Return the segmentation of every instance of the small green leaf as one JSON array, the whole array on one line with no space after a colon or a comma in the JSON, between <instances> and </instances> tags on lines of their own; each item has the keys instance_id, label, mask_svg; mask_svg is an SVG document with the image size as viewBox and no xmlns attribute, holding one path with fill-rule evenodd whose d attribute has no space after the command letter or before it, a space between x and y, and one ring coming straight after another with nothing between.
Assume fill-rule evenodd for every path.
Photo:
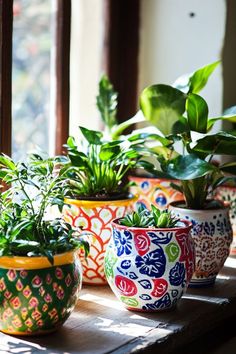
<instances>
[{"instance_id":1,"label":"small green leaf","mask_svg":"<svg viewBox=\"0 0 236 354\"><path fill-rule=\"evenodd\" d=\"M103 135L101 132L88 129L80 126L81 127L79 127L82 133L88 142L89 144L100 145L102 144L101 139Z\"/></svg>"},{"instance_id":2,"label":"small green leaf","mask_svg":"<svg viewBox=\"0 0 236 354\"><path fill-rule=\"evenodd\" d=\"M194 72L194 74L190 77L189 82L190 87L189 88L189 92L192 93L197 93L202 90L205 86L210 76L218 65L219 65L220 61L215 61L217 62L212 63L201 68Z\"/></svg>"},{"instance_id":3,"label":"small green leaf","mask_svg":"<svg viewBox=\"0 0 236 354\"><path fill-rule=\"evenodd\" d=\"M207 129L208 111L208 107L206 102L201 96L194 94L189 94L186 103L186 107L188 120L188 124L191 130L201 133L206 133Z\"/></svg>"}]
</instances>

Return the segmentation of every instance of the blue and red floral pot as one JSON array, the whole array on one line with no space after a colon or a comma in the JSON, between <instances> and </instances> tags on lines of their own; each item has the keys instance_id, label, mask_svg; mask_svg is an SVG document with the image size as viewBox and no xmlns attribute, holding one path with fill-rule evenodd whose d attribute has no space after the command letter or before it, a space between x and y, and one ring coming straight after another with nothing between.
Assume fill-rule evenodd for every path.
<instances>
[{"instance_id":1,"label":"blue and red floral pot","mask_svg":"<svg viewBox=\"0 0 236 354\"><path fill-rule=\"evenodd\" d=\"M214 284L217 275L223 266L225 261L229 255L231 242L232 242L232 229L229 216L229 207L223 207L218 209L206 210L199 210L187 209L182 206L184 202L175 202L170 204L169 208L177 217L189 220L193 225L191 233L195 244L195 253L196 257L195 262L195 271L189 285L192 287L201 287Z\"/></svg>"},{"instance_id":2,"label":"blue and red floral pot","mask_svg":"<svg viewBox=\"0 0 236 354\"><path fill-rule=\"evenodd\" d=\"M54 265L52 266L46 257L20 257L16 256L12 257L0 256L0 331L14 335L34 335L43 334L54 331L65 322L73 310L77 301L82 282L82 272L80 263L74 252L69 252L54 256Z\"/></svg>"},{"instance_id":3,"label":"blue and red floral pot","mask_svg":"<svg viewBox=\"0 0 236 354\"><path fill-rule=\"evenodd\" d=\"M173 308L186 290L194 270L194 244L190 234L191 227L191 223L187 221L181 221L181 226L173 228L158 229L152 228L145 228L127 227L119 224L119 219L115 219L112 224L113 232L105 256L105 273L109 284L114 293L127 309L138 311L160 311Z\"/></svg>"}]
</instances>

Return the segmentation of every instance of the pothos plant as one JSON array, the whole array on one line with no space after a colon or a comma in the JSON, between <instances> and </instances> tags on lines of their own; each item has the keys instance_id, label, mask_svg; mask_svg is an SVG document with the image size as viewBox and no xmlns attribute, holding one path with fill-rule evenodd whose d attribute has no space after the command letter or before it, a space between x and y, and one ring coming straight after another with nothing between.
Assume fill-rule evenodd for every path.
<instances>
[{"instance_id":1,"label":"pothos plant","mask_svg":"<svg viewBox=\"0 0 236 354\"><path fill-rule=\"evenodd\" d=\"M156 154L161 166L162 174L165 173L166 177L180 180L180 185L172 184L172 186L182 192L184 195L187 207L193 209L200 209L211 208L217 202L209 203L208 199L214 189L229 179L235 178L231 176L225 177L225 173L236 175L236 162L222 163L213 163L214 159L216 155L228 155L235 156L236 142L236 136L227 132L223 131L213 134L208 134L216 122L225 120L236 122L236 114L228 114L218 117L208 117L208 104L203 97L199 95L199 91L206 85L209 77L220 62L216 62L202 68L185 78L185 83L180 85L178 84L181 80L177 81L176 87L168 85L159 84L148 87L141 93L140 100L140 107L146 119L156 126L166 139L172 142L167 146L161 146L152 152ZM176 142L181 142L182 153L176 150ZM200 134L200 138L195 138L195 132Z\"/></svg>"},{"instance_id":2,"label":"pothos plant","mask_svg":"<svg viewBox=\"0 0 236 354\"><path fill-rule=\"evenodd\" d=\"M129 227L150 228L174 228L179 221L179 219L172 215L170 211L166 210L160 210L155 206L151 204L151 210L148 210L144 207L140 205L137 210L129 214L125 215L125 217L119 219L119 224Z\"/></svg>"},{"instance_id":3,"label":"pothos plant","mask_svg":"<svg viewBox=\"0 0 236 354\"><path fill-rule=\"evenodd\" d=\"M142 137L137 138L133 136L123 140L114 140L106 142L102 132L92 130L82 127L80 128L83 138L78 144L74 137L69 137L66 146L68 154L68 158L62 157L60 161L64 163L64 168L67 172L67 177L69 181L71 189L70 196L82 199L97 199L101 200L112 199L122 199L128 197L128 191L129 183L125 180L125 176L128 171L134 167L137 167L151 170L155 167L150 163L143 160L144 156L150 154L149 150L145 145L145 141ZM153 134L154 138L160 140L163 145L170 144L168 140L158 135Z\"/></svg>"},{"instance_id":4,"label":"pothos plant","mask_svg":"<svg viewBox=\"0 0 236 354\"><path fill-rule=\"evenodd\" d=\"M9 187L5 191L1 193L0 218L0 256L46 256L52 265L53 263L53 256L62 253L73 250L80 247L84 248L86 254L89 253L88 243L81 238L79 232L61 218L50 218L48 215L48 209L55 205L62 209L64 202L64 194L67 193L68 187L63 176L64 172L62 168L59 172L54 172L57 165L57 161L53 159L43 159L38 155L35 154L30 156L27 162L20 162L16 163L9 157L5 155L0 155L0 179Z\"/></svg>"}]
</instances>

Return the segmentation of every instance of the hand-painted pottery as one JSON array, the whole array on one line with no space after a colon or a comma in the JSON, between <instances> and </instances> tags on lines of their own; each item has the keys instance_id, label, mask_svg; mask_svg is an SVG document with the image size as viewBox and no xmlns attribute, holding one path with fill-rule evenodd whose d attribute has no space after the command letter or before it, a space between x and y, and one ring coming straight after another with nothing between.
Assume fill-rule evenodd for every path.
<instances>
[{"instance_id":1,"label":"hand-painted pottery","mask_svg":"<svg viewBox=\"0 0 236 354\"><path fill-rule=\"evenodd\" d=\"M172 180L155 178L142 177L138 177L130 176L129 179L130 181L135 183L135 185L130 187L130 192L139 196L135 206L136 207L141 204L145 206L148 209L150 209L152 204L156 205L159 209L166 209L169 203L175 201L182 200L184 195L169 186ZM176 180L172 182L178 183Z\"/></svg>"},{"instance_id":2,"label":"hand-painted pottery","mask_svg":"<svg viewBox=\"0 0 236 354\"><path fill-rule=\"evenodd\" d=\"M223 266L225 261L229 254L230 246L232 239L232 229L229 217L229 209L228 207L212 210L197 210L187 209L183 207L178 207L179 202L174 202L169 207L172 212L178 217L189 220L193 226L191 233L195 244L195 252L196 258L195 262L196 268L190 283L190 287L200 287L214 284L217 275Z\"/></svg>"},{"instance_id":3,"label":"hand-painted pottery","mask_svg":"<svg viewBox=\"0 0 236 354\"><path fill-rule=\"evenodd\" d=\"M194 244L190 234L191 224L187 221L181 221L182 226L168 229L142 228L128 227L120 225L117 218L112 224L113 228L113 233L106 252L105 261L105 271L108 282L114 293L127 309L139 311L160 311L173 308L185 291L193 273L194 269Z\"/></svg>"},{"instance_id":4,"label":"hand-painted pottery","mask_svg":"<svg viewBox=\"0 0 236 354\"><path fill-rule=\"evenodd\" d=\"M65 200L66 204L63 210L63 214L66 221L77 227L82 227L84 232L88 232L87 240L90 242L90 253L85 261L84 256L80 251L79 256L80 256L83 268L83 282L87 284L94 284L103 285L107 283L104 271L104 257L107 245L111 236L111 221L115 218L121 217L132 210L133 205L137 197L124 200L102 201L91 201L68 199Z\"/></svg>"},{"instance_id":5,"label":"hand-painted pottery","mask_svg":"<svg viewBox=\"0 0 236 354\"><path fill-rule=\"evenodd\" d=\"M54 264L52 267L46 257L0 257L0 331L10 334L17 335L35 335L47 333L55 330L65 322L73 310L77 300L82 281L82 275L80 263L74 252L70 252L54 256Z\"/></svg>"},{"instance_id":6,"label":"hand-painted pottery","mask_svg":"<svg viewBox=\"0 0 236 354\"><path fill-rule=\"evenodd\" d=\"M225 203L229 204L230 208L230 209L229 213L233 231L233 241L231 245L230 251L230 255L235 256L236 256L236 187L230 186L221 186L216 189L216 192L215 197L220 200L225 202Z\"/></svg>"}]
</instances>

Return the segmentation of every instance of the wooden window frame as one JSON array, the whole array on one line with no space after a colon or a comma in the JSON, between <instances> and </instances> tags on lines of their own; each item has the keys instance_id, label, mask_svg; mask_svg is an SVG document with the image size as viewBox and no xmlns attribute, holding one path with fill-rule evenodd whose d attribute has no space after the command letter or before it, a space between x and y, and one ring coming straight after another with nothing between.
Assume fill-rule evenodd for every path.
<instances>
[{"instance_id":1,"label":"wooden window frame","mask_svg":"<svg viewBox=\"0 0 236 354\"><path fill-rule=\"evenodd\" d=\"M105 20L104 53L104 68L115 88L119 94L118 111L117 119L121 122L131 117L137 110L138 70L139 37L140 15L140 0L104 0ZM57 0L56 25L55 37L56 49L55 62L56 84L55 107L56 116L55 143L55 153L60 154L63 150L63 145L66 141L69 134L69 114L70 92L70 45L71 23L71 0ZM13 24L13 0L0 0L0 20L1 24L0 37L1 48L0 61L0 151L11 156L12 134L12 46Z\"/></svg>"}]
</instances>

